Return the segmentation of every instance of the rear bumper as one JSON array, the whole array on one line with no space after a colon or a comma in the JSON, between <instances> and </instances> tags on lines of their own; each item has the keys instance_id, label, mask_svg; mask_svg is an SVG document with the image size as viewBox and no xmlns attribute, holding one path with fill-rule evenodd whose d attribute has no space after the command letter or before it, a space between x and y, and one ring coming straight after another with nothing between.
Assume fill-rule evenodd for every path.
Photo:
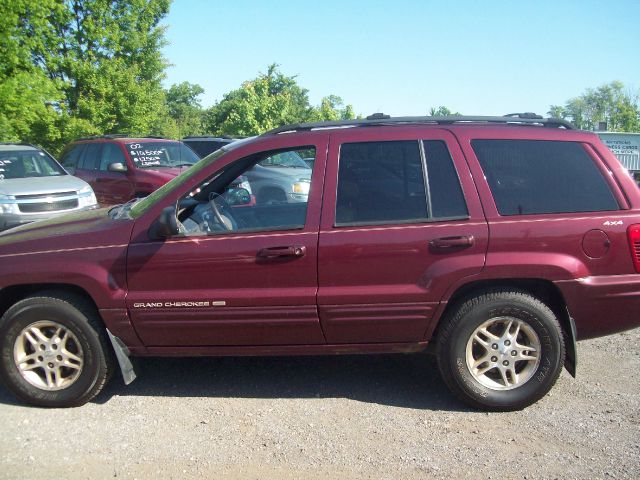
<instances>
[{"instance_id":1,"label":"rear bumper","mask_svg":"<svg viewBox=\"0 0 640 480\"><path fill-rule=\"evenodd\" d=\"M577 336L579 340L597 337L624 331L640 326L640 275L627 275L587 277L575 280L555 282L565 299L569 311L576 324Z\"/></svg>"}]
</instances>

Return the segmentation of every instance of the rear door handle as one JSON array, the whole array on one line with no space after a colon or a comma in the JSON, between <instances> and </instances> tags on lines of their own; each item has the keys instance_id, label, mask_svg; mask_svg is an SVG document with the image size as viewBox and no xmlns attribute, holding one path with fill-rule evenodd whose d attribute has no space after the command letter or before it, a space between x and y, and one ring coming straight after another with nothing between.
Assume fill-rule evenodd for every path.
<instances>
[{"instance_id":1,"label":"rear door handle","mask_svg":"<svg viewBox=\"0 0 640 480\"><path fill-rule=\"evenodd\" d=\"M258 252L258 257L263 258L295 257L297 258L305 256L306 250L305 246L295 246L288 246L270 247L262 249Z\"/></svg>"},{"instance_id":2,"label":"rear door handle","mask_svg":"<svg viewBox=\"0 0 640 480\"><path fill-rule=\"evenodd\" d=\"M429 242L429 246L434 249L443 250L461 248L468 248L474 244L475 240L473 235L469 235L467 236L454 236L438 238L434 239Z\"/></svg>"}]
</instances>

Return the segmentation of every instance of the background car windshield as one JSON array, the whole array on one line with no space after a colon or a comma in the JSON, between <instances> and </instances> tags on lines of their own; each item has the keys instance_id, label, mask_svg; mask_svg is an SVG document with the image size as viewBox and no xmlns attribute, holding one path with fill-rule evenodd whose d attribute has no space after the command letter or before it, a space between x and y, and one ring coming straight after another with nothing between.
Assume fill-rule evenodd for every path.
<instances>
[{"instance_id":1,"label":"background car windshield","mask_svg":"<svg viewBox=\"0 0 640 480\"><path fill-rule=\"evenodd\" d=\"M45 153L37 150L26 150L24 151L16 151L0 152L0 180L5 179L10 179L66 175L66 173L58 163Z\"/></svg>"},{"instance_id":2,"label":"background car windshield","mask_svg":"<svg viewBox=\"0 0 640 480\"><path fill-rule=\"evenodd\" d=\"M267 167L290 167L311 170L307 163L303 160L297 152L289 151L287 152L283 152L269 157L259 163L260 166Z\"/></svg>"},{"instance_id":3,"label":"background car windshield","mask_svg":"<svg viewBox=\"0 0 640 480\"><path fill-rule=\"evenodd\" d=\"M165 168L194 165L199 159L195 153L190 148L179 142L132 142L126 144L126 148L137 168Z\"/></svg>"}]
</instances>

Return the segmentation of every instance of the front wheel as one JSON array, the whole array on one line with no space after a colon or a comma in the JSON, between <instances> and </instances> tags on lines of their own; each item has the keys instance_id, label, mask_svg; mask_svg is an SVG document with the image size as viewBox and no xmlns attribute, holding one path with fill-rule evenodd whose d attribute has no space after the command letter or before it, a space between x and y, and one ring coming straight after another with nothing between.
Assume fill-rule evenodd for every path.
<instances>
[{"instance_id":1,"label":"front wheel","mask_svg":"<svg viewBox=\"0 0 640 480\"><path fill-rule=\"evenodd\" d=\"M514 290L497 290L474 296L456 307L447 318L441 329L438 340L438 362L443 378L453 393L470 405L485 410L508 411L521 409L539 400L552 388L560 373L564 362L565 350L561 328L555 315L545 304L527 293Z\"/></svg>"},{"instance_id":2,"label":"front wheel","mask_svg":"<svg viewBox=\"0 0 640 480\"><path fill-rule=\"evenodd\" d=\"M62 293L54 293L29 297L16 303L0 318L0 379L15 396L30 404L47 407L60 407L79 406L89 401L103 388L113 369L113 359L104 328L101 324L93 307L83 298Z\"/></svg>"}]
</instances>

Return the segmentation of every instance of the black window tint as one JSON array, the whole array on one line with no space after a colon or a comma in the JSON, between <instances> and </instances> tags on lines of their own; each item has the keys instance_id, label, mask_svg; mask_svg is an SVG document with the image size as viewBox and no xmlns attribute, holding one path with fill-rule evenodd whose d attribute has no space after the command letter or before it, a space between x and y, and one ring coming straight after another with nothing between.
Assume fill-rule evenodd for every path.
<instances>
[{"instance_id":1,"label":"black window tint","mask_svg":"<svg viewBox=\"0 0 640 480\"><path fill-rule=\"evenodd\" d=\"M87 144L84 153L82 157L81 163L78 168L86 170L96 170L98 167L100 158L100 154L102 145L98 143L93 143L91 144Z\"/></svg>"},{"instance_id":2,"label":"black window tint","mask_svg":"<svg viewBox=\"0 0 640 480\"><path fill-rule=\"evenodd\" d=\"M457 173L453 164L453 161L445 142L437 140L423 142L427 166L430 197L433 217L437 218L454 217L468 217L468 211Z\"/></svg>"},{"instance_id":3,"label":"black window tint","mask_svg":"<svg viewBox=\"0 0 640 480\"><path fill-rule=\"evenodd\" d=\"M106 171L108 170L108 166L113 163L122 163L126 168L126 160L122 151L118 145L114 144L105 144L102 150L101 159L99 166L99 170Z\"/></svg>"},{"instance_id":4,"label":"black window tint","mask_svg":"<svg viewBox=\"0 0 640 480\"><path fill-rule=\"evenodd\" d=\"M343 144L341 147L338 180L336 214L336 225L357 223L374 224L427 220L428 216L423 171L418 141L394 141L392 142L372 142Z\"/></svg>"},{"instance_id":5,"label":"black window tint","mask_svg":"<svg viewBox=\"0 0 640 480\"><path fill-rule=\"evenodd\" d=\"M77 167L78 160L84 148L84 145L75 145L62 154L60 162L65 168L73 170Z\"/></svg>"},{"instance_id":6,"label":"black window tint","mask_svg":"<svg viewBox=\"0 0 640 480\"><path fill-rule=\"evenodd\" d=\"M521 140L476 140L471 143L479 160L493 194L499 213L503 215L582 212L595 211L618 210L619 206L608 185L600 172L581 144L573 142Z\"/></svg>"}]
</instances>

